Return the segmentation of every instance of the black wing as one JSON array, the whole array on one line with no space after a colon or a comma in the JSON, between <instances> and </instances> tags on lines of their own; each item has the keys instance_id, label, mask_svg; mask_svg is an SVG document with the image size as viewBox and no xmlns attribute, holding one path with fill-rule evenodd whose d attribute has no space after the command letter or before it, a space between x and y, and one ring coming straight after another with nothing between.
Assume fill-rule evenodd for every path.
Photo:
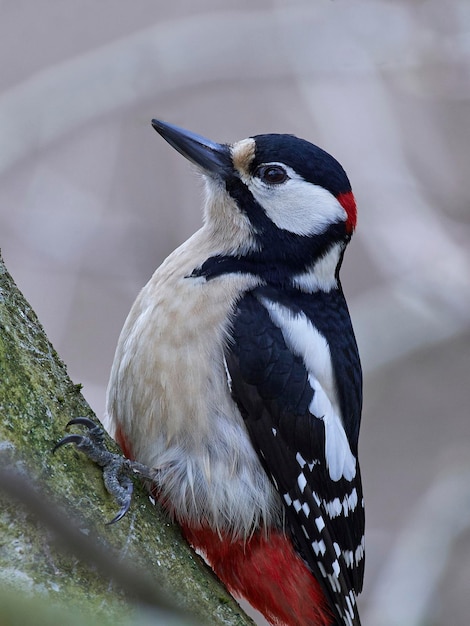
<instances>
[{"instance_id":1,"label":"black wing","mask_svg":"<svg viewBox=\"0 0 470 626\"><path fill-rule=\"evenodd\" d=\"M348 443L354 464L354 477L346 469L342 476L331 478L331 449L326 448L325 435L336 431L328 421L328 415L312 414L312 407L329 405L328 395L318 379L312 365L296 344L307 318L312 323L312 310L305 314L301 308L291 309L284 320L294 326L297 337L292 338L282 319L276 319L269 307L279 304L266 289L260 288L246 294L238 303L233 320L232 340L226 351L226 361L231 378L232 394L243 416L252 441L266 470L284 502L289 529L296 548L321 585L340 624L359 626L360 622L356 606L356 595L362 588L364 557L363 543L364 517L361 481L357 456L357 439ZM333 348L331 359L334 365L335 357L342 359L341 367L334 368L336 379L338 370L354 372L353 380L333 382L333 388L356 383L360 372L357 349ZM359 381L359 391L352 394L337 392L342 410L356 409L357 415L348 415L349 431L358 433L361 391ZM350 324L345 302L343 307L334 307L328 318L329 327L335 328L334 312L341 309L338 330L344 327L344 315ZM281 318L286 308L279 308ZM338 445L344 447L344 441L339 440Z\"/></svg>"}]
</instances>

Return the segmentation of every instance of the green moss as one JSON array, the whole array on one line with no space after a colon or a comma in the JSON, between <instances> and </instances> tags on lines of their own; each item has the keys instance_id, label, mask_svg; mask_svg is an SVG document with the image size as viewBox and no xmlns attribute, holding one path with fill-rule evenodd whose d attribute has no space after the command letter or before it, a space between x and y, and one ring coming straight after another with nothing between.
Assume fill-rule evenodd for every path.
<instances>
[{"instance_id":1,"label":"green moss","mask_svg":"<svg viewBox=\"0 0 470 626\"><path fill-rule=\"evenodd\" d=\"M171 524L162 512L151 505L143 489L138 486L130 513L116 525L106 527L105 522L115 516L116 506L104 489L100 470L69 446L60 449L53 456L52 447L64 435L66 422L77 416L95 417L80 392L81 387L68 378L66 368L49 342L33 311L14 285L0 258L0 462L0 466L10 465L29 477L43 492L46 506L61 507L81 528L122 561L130 561L136 567L151 574L157 586L205 623L243 626L252 623L182 539L178 528ZM53 605L75 607L77 614L93 616L101 624L118 623L130 613L131 606L123 593L93 569L54 544L50 531L38 522L25 505L2 498L0 505L0 571L7 572L0 583L27 590L34 595L47 597ZM116 445L108 439L111 448Z\"/></svg>"}]
</instances>

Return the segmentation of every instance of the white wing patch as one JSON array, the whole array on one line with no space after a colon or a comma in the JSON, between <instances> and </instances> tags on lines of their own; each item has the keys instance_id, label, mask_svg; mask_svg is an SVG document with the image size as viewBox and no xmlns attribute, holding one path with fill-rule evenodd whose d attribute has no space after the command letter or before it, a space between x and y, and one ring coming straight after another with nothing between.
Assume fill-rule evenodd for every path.
<instances>
[{"instance_id":1,"label":"white wing patch","mask_svg":"<svg viewBox=\"0 0 470 626\"><path fill-rule=\"evenodd\" d=\"M266 298L259 299L268 311L273 322L281 331L288 347L293 353L302 358L309 375L309 382L314 392L313 398L309 408L313 416L324 421L325 431L325 456L328 469L331 480L338 481L343 477L350 482L356 476L356 459L351 451L342 421L337 391L333 373L331 354L325 338L303 313L294 314L287 308Z\"/></svg>"},{"instance_id":2,"label":"white wing patch","mask_svg":"<svg viewBox=\"0 0 470 626\"><path fill-rule=\"evenodd\" d=\"M338 411L336 412L328 397L317 380L310 373L309 378L310 385L314 391L314 396L310 405L310 412L317 417L323 420L325 427L325 455L329 471L330 477L333 481L337 481L342 477L350 481L356 476L356 460L350 449L349 443Z\"/></svg>"}]
</instances>

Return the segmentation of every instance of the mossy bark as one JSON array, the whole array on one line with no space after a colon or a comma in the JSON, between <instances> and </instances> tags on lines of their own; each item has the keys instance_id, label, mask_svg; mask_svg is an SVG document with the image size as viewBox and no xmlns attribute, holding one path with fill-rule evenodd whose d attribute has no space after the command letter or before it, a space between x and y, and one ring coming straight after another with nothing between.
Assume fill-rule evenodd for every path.
<instances>
[{"instance_id":1,"label":"mossy bark","mask_svg":"<svg viewBox=\"0 0 470 626\"><path fill-rule=\"evenodd\" d=\"M56 508L65 511L66 518L78 526L83 534L96 538L98 544L116 559L116 567L127 567L126 563L149 576L154 585L203 624L245 626L252 623L214 577L210 571L185 543L178 530L157 507L151 505L144 490L137 486L132 509L123 520L111 527L104 524L116 514L116 505L104 489L100 470L69 446L52 455L53 445L64 435L66 423L73 417L88 416L96 419L80 392L80 387L69 379L65 366L48 340L36 316L15 285L0 257L0 468L9 467L40 491L44 509ZM49 605L66 606L88 617L84 623L127 623L133 618L135 607L126 591L100 572L100 565L85 563L71 546L66 549L54 540L57 536L28 504L28 498L20 493L14 498L3 493L0 483L0 589L12 588L35 598L46 598ZM108 439L111 449L115 443Z\"/></svg>"}]
</instances>

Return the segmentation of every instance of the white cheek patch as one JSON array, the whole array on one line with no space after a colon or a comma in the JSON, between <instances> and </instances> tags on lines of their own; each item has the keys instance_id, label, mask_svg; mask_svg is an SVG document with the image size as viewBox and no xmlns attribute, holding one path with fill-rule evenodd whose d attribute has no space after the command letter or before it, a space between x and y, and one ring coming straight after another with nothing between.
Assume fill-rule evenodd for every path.
<instances>
[{"instance_id":1,"label":"white cheek patch","mask_svg":"<svg viewBox=\"0 0 470 626\"><path fill-rule=\"evenodd\" d=\"M335 197L323 187L307 182L293 170L284 164L279 164L286 170L289 178L285 183L278 185L267 185L257 178L252 178L244 180L255 199L262 207L269 218L277 227L299 235L309 236L323 233L332 224L346 221L347 217L346 211Z\"/></svg>"},{"instance_id":2,"label":"white cheek patch","mask_svg":"<svg viewBox=\"0 0 470 626\"><path fill-rule=\"evenodd\" d=\"M309 382L314 392L314 395L309 408L313 419L323 419L325 430L325 456L328 469L331 480L336 481L343 477L349 481L353 480L356 474L356 459L351 450L343 425L329 347L325 338L302 312L294 316L288 308L261 297L262 304L266 307L273 322L282 332L286 344L291 351L302 358L309 375Z\"/></svg>"}]
</instances>

